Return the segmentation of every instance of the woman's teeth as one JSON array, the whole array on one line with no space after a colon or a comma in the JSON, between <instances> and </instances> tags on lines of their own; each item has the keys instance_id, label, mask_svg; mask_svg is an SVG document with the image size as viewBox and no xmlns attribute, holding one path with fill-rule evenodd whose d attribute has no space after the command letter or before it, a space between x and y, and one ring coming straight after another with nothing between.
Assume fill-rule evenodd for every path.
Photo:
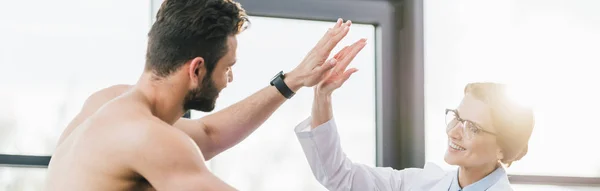
<instances>
[{"instance_id":1,"label":"woman's teeth","mask_svg":"<svg viewBox=\"0 0 600 191\"><path fill-rule=\"evenodd\" d=\"M449 144L450 147L456 150L462 151L466 150L466 149L455 144L451 142Z\"/></svg>"}]
</instances>

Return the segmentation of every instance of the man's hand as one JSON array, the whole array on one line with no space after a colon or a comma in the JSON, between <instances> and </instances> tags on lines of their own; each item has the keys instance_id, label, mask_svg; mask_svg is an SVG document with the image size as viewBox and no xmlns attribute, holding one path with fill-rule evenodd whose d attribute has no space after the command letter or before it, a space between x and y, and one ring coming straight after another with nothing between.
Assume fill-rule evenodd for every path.
<instances>
[{"instance_id":1,"label":"man's hand","mask_svg":"<svg viewBox=\"0 0 600 191\"><path fill-rule=\"evenodd\" d=\"M336 63L334 59L325 62L333 49L347 34L351 25L351 21L347 21L343 23L342 19L338 19L338 20L334 27L329 29L327 32L310 52L305 57L303 61L293 70L285 75L285 81L292 90L296 91L302 87L311 87L317 84L324 76L323 74L330 70Z\"/></svg>"}]
</instances>

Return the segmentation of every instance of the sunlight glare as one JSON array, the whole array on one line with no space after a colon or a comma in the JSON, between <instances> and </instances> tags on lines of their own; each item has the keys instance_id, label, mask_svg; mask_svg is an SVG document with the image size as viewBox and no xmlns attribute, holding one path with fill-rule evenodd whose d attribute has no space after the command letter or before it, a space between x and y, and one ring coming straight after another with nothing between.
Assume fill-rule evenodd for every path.
<instances>
[{"instance_id":1,"label":"sunlight glare","mask_svg":"<svg viewBox=\"0 0 600 191\"><path fill-rule=\"evenodd\" d=\"M509 98L516 102L518 104L524 107L528 107L532 108L535 104L534 105L534 101L537 96L537 92L531 87L536 87L534 86L533 86L511 85L509 85L507 91Z\"/></svg>"}]
</instances>

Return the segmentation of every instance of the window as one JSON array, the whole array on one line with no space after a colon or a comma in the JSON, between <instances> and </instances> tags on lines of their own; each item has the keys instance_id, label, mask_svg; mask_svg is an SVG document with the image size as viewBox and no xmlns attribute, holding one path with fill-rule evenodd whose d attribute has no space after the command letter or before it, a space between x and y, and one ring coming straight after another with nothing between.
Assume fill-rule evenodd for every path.
<instances>
[{"instance_id":1,"label":"window","mask_svg":"<svg viewBox=\"0 0 600 191\"><path fill-rule=\"evenodd\" d=\"M18 168L4 167L0 167L0 190L13 191L11 190L26 191L38 191L44 189L44 183L46 175L46 169L36 168Z\"/></svg>"},{"instance_id":2,"label":"window","mask_svg":"<svg viewBox=\"0 0 600 191\"><path fill-rule=\"evenodd\" d=\"M244 141L219 155L210 161L211 170L226 182L241 190L325 190L314 178L293 130L296 125L309 116L313 98L312 89L304 88L280 108L259 128ZM334 23L328 22L262 17L251 16L251 28L238 36L238 64L233 68L234 80L221 93L217 103L216 111L235 103L268 85L271 78L280 70L289 71L299 64L305 55ZM335 93L333 100L335 116L337 118L343 146L347 154L353 161L375 166L375 136L376 127L375 120L375 46L373 42L375 31L375 26L355 23L347 36L334 51L335 52L361 38L367 38L371 41L350 65L359 69L346 84ZM204 113L192 112L192 118L200 118Z\"/></svg>"},{"instance_id":3,"label":"window","mask_svg":"<svg viewBox=\"0 0 600 191\"><path fill-rule=\"evenodd\" d=\"M0 5L0 43L0 94L0 154L39 155L50 155L53 151L57 141L64 128L79 111L86 98L92 93L108 86L121 83L134 83L143 70L145 55L146 37L150 24L150 1L121 1L115 0L93 1L78 1L72 0L50 1L36 0L34 1L3 1Z\"/></svg>"},{"instance_id":4,"label":"window","mask_svg":"<svg viewBox=\"0 0 600 191\"><path fill-rule=\"evenodd\" d=\"M80 110L85 99L92 93L100 89L119 83L134 83L143 69L145 56L146 34L150 25L150 1L121 1L115 0L93 1L81 1L69 0L51 1L36 0L32 1L4 1L0 3L0 79L0 163L0 190L15 190L26 191L43 190L46 173L46 168L35 168L3 167L3 165L29 166L44 167L50 158L29 155L51 155L63 130L70 121Z\"/></svg>"},{"instance_id":5,"label":"window","mask_svg":"<svg viewBox=\"0 0 600 191\"><path fill-rule=\"evenodd\" d=\"M464 86L469 82L482 81L492 81L506 83L514 88L515 98L534 107L536 119L536 125L530 141L529 152L523 159L507 169L510 174L522 175L584 177L600 177L600 155L595 148L600 142L597 135L599 125L596 119L600 114L600 90L600 77L597 66L600 61L597 51L600 47L600 22L599 1L587 0L564 1L552 0L537 0L515 1L463 1L459 2L433 1L425 1L425 75L426 159L440 164L446 164L443 160L447 140L443 114L444 109L458 106L462 96Z\"/></svg>"},{"instance_id":6,"label":"window","mask_svg":"<svg viewBox=\"0 0 600 191\"><path fill-rule=\"evenodd\" d=\"M548 191L598 191L598 188L593 188L581 186L565 186L545 185L515 185L513 184L512 186L514 190L519 191L541 191L539 190Z\"/></svg>"}]
</instances>

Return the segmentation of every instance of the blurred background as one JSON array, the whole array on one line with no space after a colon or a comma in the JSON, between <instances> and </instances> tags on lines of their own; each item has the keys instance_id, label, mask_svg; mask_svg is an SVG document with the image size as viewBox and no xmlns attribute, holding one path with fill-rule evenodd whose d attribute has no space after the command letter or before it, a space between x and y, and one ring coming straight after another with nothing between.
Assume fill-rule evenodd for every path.
<instances>
[{"instance_id":1,"label":"blurred background","mask_svg":"<svg viewBox=\"0 0 600 191\"><path fill-rule=\"evenodd\" d=\"M345 151L353 161L375 166L390 166L396 168L421 167L427 160L452 170L443 160L447 140L444 122L444 109L457 107L468 82L485 81L502 82L510 85L515 99L535 107L536 123L527 155L507 169L515 190L570 190L577 191L600 190L600 125L597 119L600 115L600 53L600 1L594 0L462 0L458 1L422 0L239 0L251 17L252 27L238 36L238 64L234 67L235 79L221 94L217 104L217 110L237 102L265 86L279 70L292 70L337 18L351 19L354 23L349 34L334 51L361 38L368 38L368 44L351 64L360 70L334 96L334 110ZM62 131L81 108L85 99L92 93L113 84L134 84L143 70L148 30L162 1L81 0L23 1L0 0L0 191L18 191L41 190L45 179L45 168ZM314 178L293 131L294 126L310 115L312 91L306 88L285 104L258 130L240 144L208 161L211 171L228 183L241 190L259 191L266 190L308 191L325 190ZM208 113L192 112L191 118L199 118Z\"/></svg>"}]
</instances>

